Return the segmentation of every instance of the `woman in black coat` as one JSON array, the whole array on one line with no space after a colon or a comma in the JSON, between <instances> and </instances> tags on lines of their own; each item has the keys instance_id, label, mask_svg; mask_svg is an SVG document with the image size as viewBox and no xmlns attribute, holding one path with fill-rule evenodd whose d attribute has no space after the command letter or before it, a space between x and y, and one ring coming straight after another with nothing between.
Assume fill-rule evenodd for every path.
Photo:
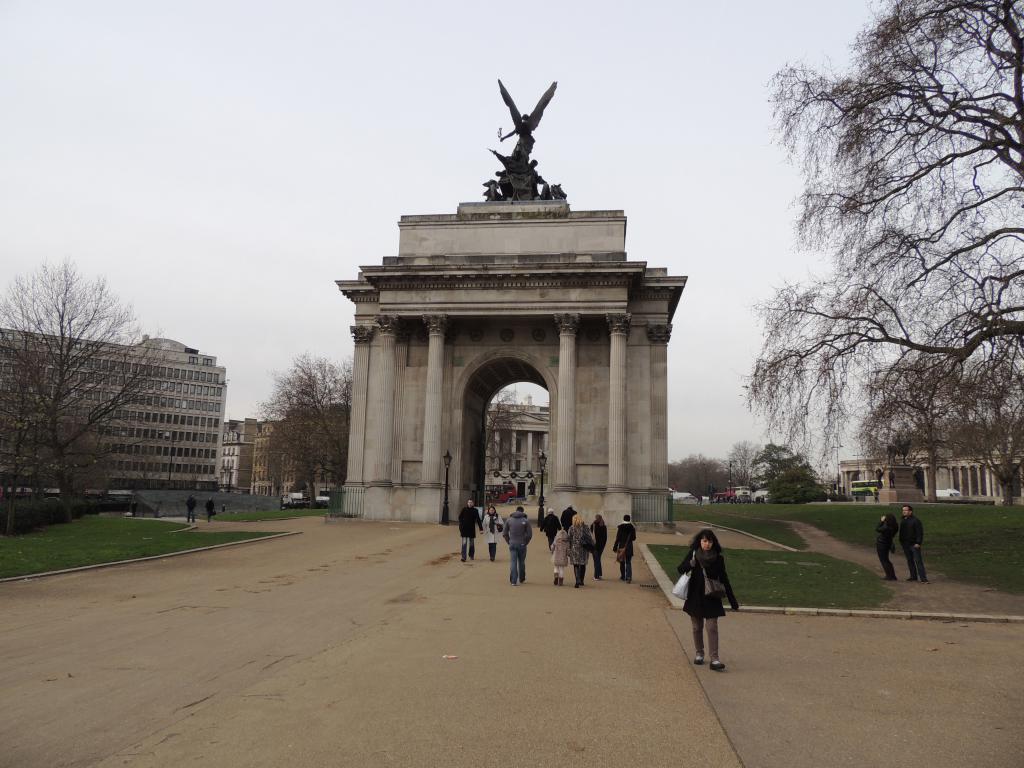
<instances>
[{"instance_id":1,"label":"woman in black coat","mask_svg":"<svg viewBox=\"0 0 1024 768\"><path fill-rule=\"evenodd\" d=\"M590 527L595 543L595 547L592 553L594 561L594 580L601 580L603 575L601 560L601 556L607 544L608 533L607 526L601 514L596 514L594 521Z\"/></svg>"},{"instance_id":2,"label":"woman in black coat","mask_svg":"<svg viewBox=\"0 0 1024 768\"><path fill-rule=\"evenodd\" d=\"M889 557L890 553L895 551L894 539L899 529L899 524L894 515L890 513L881 517L881 522L876 528L877 535L876 542L876 549L878 557L884 572L884 580L897 580L893 565Z\"/></svg>"},{"instance_id":3,"label":"woman in black coat","mask_svg":"<svg viewBox=\"0 0 1024 768\"><path fill-rule=\"evenodd\" d=\"M718 618L725 616L722 597L705 594L706 575L712 579L721 582L730 605L734 611L739 610L727 573L721 547L714 532L709 529L703 529L693 538L687 558L676 568L680 574L691 573L683 610L691 616L695 652L694 664L700 665L704 663L704 629L707 628L708 649L711 657L710 669L718 671L724 670L725 666L719 658Z\"/></svg>"}]
</instances>

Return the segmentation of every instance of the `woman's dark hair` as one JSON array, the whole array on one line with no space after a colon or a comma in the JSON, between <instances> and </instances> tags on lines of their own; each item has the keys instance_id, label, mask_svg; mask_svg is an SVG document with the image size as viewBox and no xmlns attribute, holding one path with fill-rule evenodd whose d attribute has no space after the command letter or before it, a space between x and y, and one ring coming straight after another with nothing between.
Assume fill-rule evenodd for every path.
<instances>
[{"instance_id":1,"label":"woman's dark hair","mask_svg":"<svg viewBox=\"0 0 1024 768\"><path fill-rule=\"evenodd\" d=\"M712 542L712 550L719 553L723 550L714 532L710 529L702 529L693 538L690 545L691 549L696 550L700 548L700 541L705 538Z\"/></svg>"},{"instance_id":2,"label":"woman's dark hair","mask_svg":"<svg viewBox=\"0 0 1024 768\"><path fill-rule=\"evenodd\" d=\"M885 522L886 526L892 530L898 530L899 524L894 514L889 513L885 515Z\"/></svg>"}]
</instances>

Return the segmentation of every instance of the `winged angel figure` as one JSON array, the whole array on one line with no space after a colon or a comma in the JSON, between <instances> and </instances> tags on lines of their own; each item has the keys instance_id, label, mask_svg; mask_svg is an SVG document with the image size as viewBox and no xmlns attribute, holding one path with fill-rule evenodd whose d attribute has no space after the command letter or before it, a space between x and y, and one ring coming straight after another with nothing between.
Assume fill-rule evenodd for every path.
<instances>
[{"instance_id":1,"label":"winged angel figure","mask_svg":"<svg viewBox=\"0 0 1024 768\"><path fill-rule=\"evenodd\" d=\"M532 113L521 115L514 101L499 78L498 82L501 95L504 102L509 109L515 127L511 132L500 138L502 142L515 135L519 136L516 149L528 158L534 145L533 131L537 128L543 115L545 109L553 97L557 87L557 81L553 83L541 97Z\"/></svg>"},{"instance_id":2,"label":"winged angel figure","mask_svg":"<svg viewBox=\"0 0 1024 768\"><path fill-rule=\"evenodd\" d=\"M509 109L515 129L505 135L498 134L502 142L513 136L519 136L511 157L490 150L502 163L505 169L497 174L497 182L490 180L484 183L486 190L483 194L488 201L549 199L566 199L559 185L549 186L536 170L537 162L529 159L535 142L533 132L539 124L545 109L555 93L557 82L553 82L538 102L532 113L521 114L507 90L499 79L498 84L503 101Z\"/></svg>"}]
</instances>

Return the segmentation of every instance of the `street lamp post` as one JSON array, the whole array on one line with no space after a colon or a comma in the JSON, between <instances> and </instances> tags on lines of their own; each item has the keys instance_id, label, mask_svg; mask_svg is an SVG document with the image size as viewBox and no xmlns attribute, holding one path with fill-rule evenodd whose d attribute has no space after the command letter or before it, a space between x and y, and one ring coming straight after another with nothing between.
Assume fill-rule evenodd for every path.
<instances>
[{"instance_id":1,"label":"street lamp post","mask_svg":"<svg viewBox=\"0 0 1024 768\"><path fill-rule=\"evenodd\" d=\"M449 471L452 458L451 453L447 450L443 457L445 469L444 494L441 521L441 525L449 525L450 521L449 514Z\"/></svg>"},{"instance_id":2,"label":"street lamp post","mask_svg":"<svg viewBox=\"0 0 1024 768\"><path fill-rule=\"evenodd\" d=\"M545 499L544 494L544 477L547 458L542 449L539 453L538 458L540 469L540 489L538 515L538 527L543 525Z\"/></svg>"}]
</instances>

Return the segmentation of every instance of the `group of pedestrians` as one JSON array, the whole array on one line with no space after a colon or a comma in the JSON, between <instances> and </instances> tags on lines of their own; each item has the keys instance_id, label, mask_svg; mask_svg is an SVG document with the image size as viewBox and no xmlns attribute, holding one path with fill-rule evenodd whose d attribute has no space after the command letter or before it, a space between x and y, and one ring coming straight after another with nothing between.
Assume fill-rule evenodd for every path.
<instances>
[{"instance_id":1,"label":"group of pedestrians","mask_svg":"<svg viewBox=\"0 0 1024 768\"><path fill-rule=\"evenodd\" d=\"M894 567L889 556L895 552L895 542L897 536L907 561L909 574L907 580L928 583L927 575L923 561L922 549L924 530L920 519L915 516L912 505L904 504L901 511L902 519L898 522L892 513L881 516L881 521L876 528L876 551L884 573L883 580L897 581Z\"/></svg>"},{"instance_id":2,"label":"group of pedestrians","mask_svg":"<svg viewBox=\"0 0 1024 768\"><path fill-rule=\"evenodd\" d=\"M571 563L574 574L574 587L579 588L585 585L587 565L592 558L594 565L593 579L603 580L602 556L608 544L608 527L602 515L597 514L589 527L582 515L569 506L558 517L550 507L539 525L546 538L553 568L553 586L564 586L565 570ZM498 537L503 538L509 547L510 557L509 581L514 587L526 581L525 565L527 549L534 533L524 508L520 506L504 521L494 505L490 505L481 514L471 498L459 514L458 520L461 543L460 554L462 562L475 560L475 539L479 531L487 542L490 561L495 561ZM620 580L632 583L632 561L637 530L626 514L617 528L612 548L620 567Z\"/></svg>"},{"instance_id":3,"label":"group of pedestrians","mask_svg":"<svg viewBox=\"0 0 1024 768\"><path fill-rule=\"evenodd\" d=\"M195 497L190 494L186 500L187 522L193 523L197 521L195 511L197 504ZM212 518L216 513L214 500L211 498L206 502L205 507L207 518L207 522L210 522Z\"/></svg>"}]
</instances>

